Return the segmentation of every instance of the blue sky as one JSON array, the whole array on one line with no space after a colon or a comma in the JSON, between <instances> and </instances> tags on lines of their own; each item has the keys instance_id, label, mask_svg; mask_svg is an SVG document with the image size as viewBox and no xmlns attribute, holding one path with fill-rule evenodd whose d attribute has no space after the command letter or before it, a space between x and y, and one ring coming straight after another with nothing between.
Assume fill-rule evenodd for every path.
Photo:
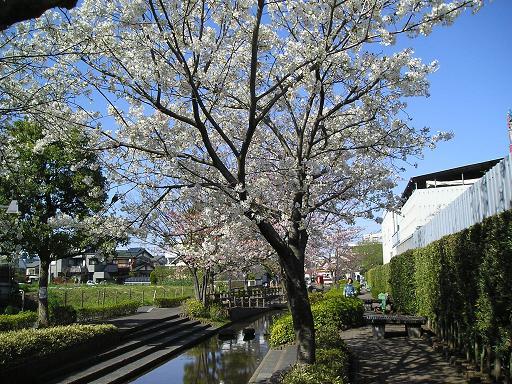
<instances>
[{"instance_id":1,"label":"blue sky","mask_svg":"<svg viewBox=\"0 0 512 384\"><path fill-rule=\"evenodd\" d=\"M395 194L401 194L409 178L418 175L506 156L509 150L506 120L507 111L512 108L512 0L496 0L484 6L476 15L467 12L458 18L451 27L439 27L429 36L399 41L397 48L412 47L416 56L427 62L438 59L440 69L429 77L431 85L429 98L408 98L408 112L416 127L428 126L434 131L453 131L455 136L451 141L440 143L434 151L426 149L424 158L417 161L418 168L408 167L402 175L403 179L395 190ZM365 221L357 224L365 227L367 232L380 231L380 226L374 223Z\"/></svg>"}]
</instances>

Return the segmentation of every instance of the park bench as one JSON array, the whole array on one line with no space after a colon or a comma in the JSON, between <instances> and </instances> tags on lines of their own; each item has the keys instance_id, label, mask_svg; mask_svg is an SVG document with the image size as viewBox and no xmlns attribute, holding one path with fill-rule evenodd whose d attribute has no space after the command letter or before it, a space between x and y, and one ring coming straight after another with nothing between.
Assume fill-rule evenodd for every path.
<instances>
[{"instance_id":1,"label":"park bench","mask_svg":"<svg viewBox=\"0 0 512 384\"><path fill-rule=\"evenodd\" d=\"M417 316L413 316L396 314L383 314L371 312L364 312L363 318L366 324L372 324L372 333L374 338L381 339L385 337L385 324L400 324L405 325L408 337L421 337L421 326L426 323L426 318Z\"/></svg>"}]
</instances>

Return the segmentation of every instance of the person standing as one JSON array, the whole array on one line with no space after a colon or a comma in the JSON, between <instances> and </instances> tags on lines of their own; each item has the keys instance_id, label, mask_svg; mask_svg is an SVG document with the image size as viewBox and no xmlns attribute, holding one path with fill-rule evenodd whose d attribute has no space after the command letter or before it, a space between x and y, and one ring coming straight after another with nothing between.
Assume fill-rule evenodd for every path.
<instances>
[{"instance_id":1,"label":"person standing","mask_svg":"<svg viewBox=\"0 0 512 384\"><path fill-rule=\"evenodd\" d=\"M344 296L347 297L354 297L355 295L355 289L353 285L353 280L352 278L348 278L347 282L344 288Z\"/></svg>"}]
</instances>

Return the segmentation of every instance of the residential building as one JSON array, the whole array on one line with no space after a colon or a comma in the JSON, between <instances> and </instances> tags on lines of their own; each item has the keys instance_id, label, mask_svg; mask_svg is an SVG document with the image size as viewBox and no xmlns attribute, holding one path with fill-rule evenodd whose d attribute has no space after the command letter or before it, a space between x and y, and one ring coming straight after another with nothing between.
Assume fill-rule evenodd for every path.
<instances>
[{"instance_id":1,"label":"residential building","mask_svg":"<svg viewBox=\"0 0 512 384\"><path fill-rule=\"evenodd\" d=\"M369 242L382 243L382 232L375 232L377 233L373 233L363 234L361 240L364 242Z\"/></svg>"},{"instance_id":2,"label":"residential building","mask_svg":"<svg viewBox=\"0 0 512 384\"><path fill-rule=\"evenodd\" d=\"M40 261L38 260L32 260L34 261L29 261L25 262L26 270L25 274L26 276L26 282L27 282L31 283L39 280L39 275Z\"/></svg>"},{"instance_id":3,"label":"residential building","mask_svg":"<svg viewBox=\"0 0 512 384\"><path fill-rule=\"evenodd\" d=\"M394 256L415 247L413 236L419 229L429 223L432 219L482 178L485 174L503 159L496 159L488 161L417 176L410 179L402 195L403 204L398 212L389 211L384 214L382 225L383 260L386 264Z\"/></svg>"},{"instance_id":4,"label":"residential building","mask_svg":"<svg viewBox=\"0 0 512 384\"><path fill-rule=\"evenodd\" d=\"M165 263L165 259L155 257L144 248L131 248L126 250L117 250L114 256L105 257L101 256L96 253L87 253L73 257L52 261L50 268L50 275L53 279L59 277L66 279L72 279L78 282L84 282L91 280L95 282L108 281L116 281L121 282L130 277L148 277L155 266Z\"/></svg>"}]
</instances>

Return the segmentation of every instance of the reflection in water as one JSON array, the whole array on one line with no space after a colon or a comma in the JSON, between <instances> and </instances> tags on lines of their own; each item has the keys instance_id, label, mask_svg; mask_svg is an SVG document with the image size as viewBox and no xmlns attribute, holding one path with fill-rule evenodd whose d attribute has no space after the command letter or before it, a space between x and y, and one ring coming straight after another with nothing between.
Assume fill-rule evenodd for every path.
<instances>
[{"instance_id":1,"label":"reflection in water","mask_svg":"<svg viewBox=\"0 0 512 384\"><path fill-rule=\"evenodd\" d=\"M178 356L133 381L134 384L236 384L247 383L268 350L267 341L265 335L276 313L271 313L252 321L232 325L237 330L236 339L222 340L215 336L190 349ZM255 328L255 339L244 341L243 329L248 327Z\"/></svg>"}]
</instances>

